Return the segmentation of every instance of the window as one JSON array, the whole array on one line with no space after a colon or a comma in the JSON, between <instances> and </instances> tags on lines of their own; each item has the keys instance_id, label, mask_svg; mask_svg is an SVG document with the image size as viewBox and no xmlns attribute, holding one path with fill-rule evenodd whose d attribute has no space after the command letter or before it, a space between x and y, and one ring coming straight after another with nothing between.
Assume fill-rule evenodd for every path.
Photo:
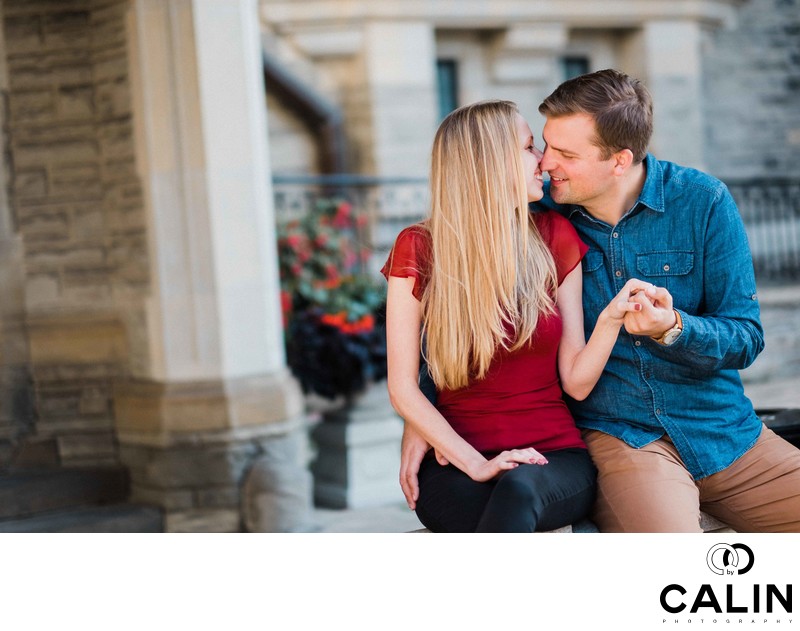
<instances>
[{"instance_id":1,"label":"window","mask_svg":"<svg viewBox=\"0 0 800 631\"><path fill-rule=\"evenodd\" d=\"M589 72L589 59L584 56L569 56L562 58L562 66L563 80L567 80Z\"/></svg>"},{"instance_id":2,"label":"window","mask_svg":"<svg viewBox=\"0 0 800 631\"><path fill-rule=\"evenodd\" d=\"M437 62L437 84L439 108L439 115L440 121L452 111L458 107L458 96L457 63L453 60L438 59Z\"/></svg>"}]
</instances>

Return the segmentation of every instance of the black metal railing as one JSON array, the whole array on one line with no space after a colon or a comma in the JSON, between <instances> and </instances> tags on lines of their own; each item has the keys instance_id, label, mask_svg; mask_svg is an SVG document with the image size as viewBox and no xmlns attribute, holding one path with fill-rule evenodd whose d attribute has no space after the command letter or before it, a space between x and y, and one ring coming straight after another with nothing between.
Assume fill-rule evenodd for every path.
<instances>
[{"instance_id":1,"label":"black metal railing","mask_svg":"<svg viewBox=\"0 0 800 631\"><path fill-rule=\"evenodd\" d=\"M725 179L736 202L744 222L754 263L758 284L783 284L800 281L800 179L780 178Z\"/></svg>"},{"instance_id":2,"label":"black metal railing","mask_svg":"<svg viewBox=\"0 0 800 631\"><path fill-rule=\"evenodd\" d=\"M278 175L273 178L275 204L278 221L303 216L319 197L338 197L348 200L358 212L367 217L366 246L373 250L375 263L387 254L398 232L404 227L424 217L428 207L429 192L426 178L397 177L391 178L346 174L321 176L299 175ZM769 179L725 179L738 206L746 228L759 284L784 284L800 281L800 179L773 178Z\"/></svg>"},{"instance_id":3,"label":"black metal railing","mask_svg":"<svg viewBox=\"0 0 800 631\"><path fill-rule=\"evenodd\" d=\"M381 177L347 174L314 176L308 175L277 175L273 177L273 189L277 221L287 221L305 216L318 198L336 198L346 200L351 203L357 214L366 219L361 237L364 241L361 245L370 249L373 254L369 267L376 269L382 265L399 231L424 217L427 211L429 194L427 178L406 177Z\"/></svg>"}]
</instances>

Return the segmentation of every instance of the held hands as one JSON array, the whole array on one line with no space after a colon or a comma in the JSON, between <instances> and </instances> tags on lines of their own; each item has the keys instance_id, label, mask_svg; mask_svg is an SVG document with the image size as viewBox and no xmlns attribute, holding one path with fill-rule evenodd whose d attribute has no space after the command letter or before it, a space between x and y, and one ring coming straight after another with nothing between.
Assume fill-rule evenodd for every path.
<instances>
[{"instance_id":1,"label":"held hands","mask_svg":"<svg viewBox=\"0 0 800 631\"><path fill-rule=\"evenodd\" d=\"M634 278L629 280L622 289L611 301L601 314L601 317L605 316L611 323L621 327L625 323L627 327L628 317L642 311L643 307L640 300L634 300L635 296L641 294L644 296L656 289L652 284Z\"/></svg>"},{"instance_id":2,"label":"held hands","mask_svg":"<svg viewBox=\"0 0 800 631\"><path fill-rule=\"evenodd\" d=\"M630 302L639 306L641 308L627 312L624 317L624 325L627 332L633 335L657 337L675 325L676 317L673 308L673 300L671 295L664 287L657 287L649 283L641 283L647 287L640 288L635 286L629 297Z\"/></svg>"},{"instance_id":3,"label":"held hands","mask_svg":"<svg viewBox=\"0 0 800 631\"><path fill-rule=\"evenodd\" d=\"M673 310L673 302L671 294L664 288L635 278L629 280L622 289L602 312L601 317L605 317L607 321L617 326L623 325L629 334L643 336L657 337L675 325L676 317Z\"/></svg>"}]
</instances>

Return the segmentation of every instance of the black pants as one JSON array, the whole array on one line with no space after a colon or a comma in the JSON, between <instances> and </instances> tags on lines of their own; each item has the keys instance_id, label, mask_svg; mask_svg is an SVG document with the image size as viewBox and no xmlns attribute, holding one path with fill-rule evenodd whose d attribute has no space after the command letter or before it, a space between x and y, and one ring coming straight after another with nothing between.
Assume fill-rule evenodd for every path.
<instances>
[{"instance_id":1,"label":"black pants","mask_svg":"<svg viewBox=\"0 0 800 631\"><path fill-rule=\"evenodd\" d=\"M419 472L420 493L416 510L418 518L432 532L528 532L553 530L573 523L587 516L595 500L596 470L587 451L575 448L544 453L548 461L546 465L523 464L488 482L476 482L453 465L441 466L430 454L424 459Z\"/></svg>"}]
</instances>

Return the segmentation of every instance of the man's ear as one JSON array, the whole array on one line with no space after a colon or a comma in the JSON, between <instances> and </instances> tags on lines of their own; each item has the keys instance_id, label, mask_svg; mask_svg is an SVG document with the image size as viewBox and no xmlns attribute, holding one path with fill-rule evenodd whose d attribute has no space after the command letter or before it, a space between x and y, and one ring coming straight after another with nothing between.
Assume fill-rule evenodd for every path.
<instances>
[{"instance_id":1,"label":"man's ear","mask_svg":"<svg viewBox=\"0 0 800 631\"><path fill-rule=\"evenodd\" d=\"M629 149L624 149L615 153L614 153L612 157L614 161L614 175L622 176L633 163L633 152Z\"/></svg>"}]
</instances>

